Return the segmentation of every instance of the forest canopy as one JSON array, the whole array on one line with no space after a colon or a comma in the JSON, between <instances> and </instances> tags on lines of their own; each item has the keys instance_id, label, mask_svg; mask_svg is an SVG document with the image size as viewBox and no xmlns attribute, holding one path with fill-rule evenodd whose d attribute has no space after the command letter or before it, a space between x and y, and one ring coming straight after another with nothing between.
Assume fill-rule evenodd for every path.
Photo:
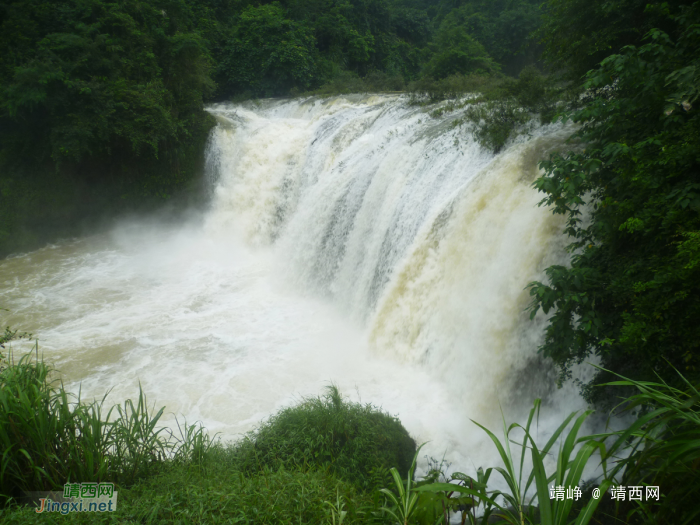
<instances>
[{"instance_id":1,"label":"forest canopy","mask_svg":"<svg viewBox=\"0 0 700 525\"><path fill-rule=\"evenodd\" d=\"M201 168L202 149L214 120L202 109L207 101L291 95L331 84L349 89L360 78L379 79L385 89L400 89L412 81L472 73L515 74L525 65L536 61L536 47L530 36L540 21L538 3L531 0L466 1L376 0L285 0L272 2L245 0L40 0L4 1L0 5L0 256L36 246L60 235L73 235L100 216L146 207L192 189Z\"/></svg>"}]
</instances>

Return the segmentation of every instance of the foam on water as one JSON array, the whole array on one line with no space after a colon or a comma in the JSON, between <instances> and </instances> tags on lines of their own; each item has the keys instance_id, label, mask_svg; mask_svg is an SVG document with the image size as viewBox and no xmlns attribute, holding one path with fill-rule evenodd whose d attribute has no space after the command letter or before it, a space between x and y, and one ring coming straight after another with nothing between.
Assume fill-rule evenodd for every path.
<instances>
[{"instance_id":1,"label":"foam on water","mask_svg":"<svg viewBox=\"0 0 700 525\"><path fill-rule=\"evenodd\" d=\"M141 221L121 224L108 235L67 242L0 262L0 304L10 310L8 324L36 333L47 360L54 362L73 390L82 384L83 395L100 397L109 389L114 403L135 395L140 381L151 400L230 439L252 428L264 417L304 395L316 395L332 380L350 397L372 402L397 415L419 442L430 441L426 453L446 458L462 471L496 463L495 450L469 418L500 429L500 403L508 417L521 416L535 397L544 397L546 406L539 432L544 439L566 413L583 405L574 388L552 389L552 370L536 357L544 320L530 322L523 310L527 304L526 283L542 277L544 268L563 259L561 224L546 210L535 206L541 197L531 188L539 160L561 144L568 130L546 126L495 155L480 148L464 128L452 126L457 114L434 118L400 97L356 96L319 100L265 102L261 105L220 105L209 108L218 120L207 150L207 172L212 188L211 208L186 225L168 226Z\"/></svg>"}]
</instances>

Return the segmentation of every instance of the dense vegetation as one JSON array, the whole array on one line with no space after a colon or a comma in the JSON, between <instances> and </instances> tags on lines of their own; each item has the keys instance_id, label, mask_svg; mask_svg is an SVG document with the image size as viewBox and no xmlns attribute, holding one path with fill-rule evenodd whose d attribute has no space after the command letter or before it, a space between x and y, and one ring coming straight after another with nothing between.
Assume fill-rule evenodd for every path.
<instances>
[{"instance_id":1,"label":"dense vegetation","mask_svg":"<svg viewBox=\"0 0 700 525\"><path fill-rule=\"evenodd\" d=\"M499 509L487 488L491 470L481 471L477 480L454 477L463 486L448 501L436 471L411 491L413 444L394 418L346 403L338 395L308 401L275 417L233 448L213 446L200 429L190 427L176 440L133 430L143 428L145 400L118 408L114 426L102 423L102 404L73 405L62 391L47 385L44 365L21 364L2 371L2 490L6 496L23 488L58 486L89 455L92 470L75 472L83 481L107 476L120 481L131 496L158 503L136 503L128 509L129 521L180 520L185 522L244 519L266 513L276 521L436 521L449 502L509 514L510 523L692 523L699 513L690 496L698 489L698 405L700 371L700 7L697 2L547 0L288 0L279 2L232 0L0 1L0 256L75 230L104 212L138 208L194 188L202 148L211 122L202 109L207 100L364 90L409 90L413 103L443 103L432 114L464 109L464 122L481 142L495 151L539 113L545 121L555 114L579 124L569 150L542 162L544 174L534 185L545 194L542 203L566 218L571 264L547 268L547 281L530 283L533 317L540 309L550 315L542 352L559 364L562 380L571 376L572 365L597 357L605 370L583 389L591 403L638 409L634 424L605 442L601 436L582 439L583 449L561 446L559 468L552 479L541 471L525 484L535 483L542 513L538 518L528 509L509 446L510 426L501 445L511 509ZM599 449L609 466L602 488L616 479L628 485L663 485L665 500L658 505L547 508L543 487L554 479L580 481L568 461ZM540 450L528 440L529 422L522 446L537 467L555 442ZM395 465L393 500L375 491ZM629 442L635 447L626 461L617 456ZM457 95L469 91L481 93L468 104ZM391 447L375 446L377 435L391 438ZM17 420L41 426L16 430ZM241 496L234 505L223 495L235 492ZM29 520L21 509L7 519ZM464 513L463 520L480 521L476 514Z\"/></svg>"},{"instance_id":2,"label":"dense vegetation","mask_svg":"<svg viewBox=\"0 0 700 525\"><path fill-rule=\"evenodd\" d=\"M542 351L560 365L563 378L570 374L570 364L585 360L593 353L599 357L604 367L639 380L677 379L674 367L696 382L700 372L700 239L700 122L695 105L699 94L700 5L694 4L674 11L667 6L649 6L646 11L663 18L669 32L654 28L636 45L625 46L586 75L584 102L564 116L581 125L572 139L584 147L541 163L546 173L535 186L547 195L543 202L567 218L566 234L571 237L571 267L553 266L547 270L549 284L532 283L533 315L540 308L553 312ZM604 391L587 387L589 399L600 401Z\"/></svg>"},{"instance_id":3,"label":"dense vegetation","mask_svg":"<svg viewBox=\"0 0 700 525\"><path fill-rule=\"evenodd\" d=\"M535 0L468 1L372 0L287 0L276 2L245 0L55 0L0 1L0 256L34 247L58 236L78 234L104 215L152 207L177 195L195 195L205 140L213 120L202 110L205 101L235 98L282 96L312 90L344 92L356 89L401 90L411 81L477 72L495 74L502 70L515 75L524 64L536 61L536 48L528 38L540 21Z\"/></svg>"},{"instance_id":4,"label":"dense vegetation","mask_svg":"<svg viewBox=\"0 0 700 525\"><path fill-rule=\"evenodd\" d=\"M0 255L61 234L74 234L82 222L92 221L104 211L120 209L154 199L161 199L184 187L197 170L203 144L212 123L202 108L203 99L213 92L210 55L203 37L197 32L194 14L184 1L145 2L55 1L0 2L0 193Z\"/></svg>"},{"instance_id":5,"label":"dense vegetation","mask_svg":"<svg viewBox=\"0 0 700 525\"><path fill-rule=\"evenodd\" d=\"M266 469L325 467L333 474L364 489L372 488L383 481L389 468L396 466L403 476L407 474L416 448L415 443L397 419L393 418L370 405L353 404L344 401L336 387L331 385L325 398L314 398L305 400L293 408L285 409L275 415L252 434L243 439L236 450L236 460L242 472L251 473Z\"/></svg>"}]
</instances>

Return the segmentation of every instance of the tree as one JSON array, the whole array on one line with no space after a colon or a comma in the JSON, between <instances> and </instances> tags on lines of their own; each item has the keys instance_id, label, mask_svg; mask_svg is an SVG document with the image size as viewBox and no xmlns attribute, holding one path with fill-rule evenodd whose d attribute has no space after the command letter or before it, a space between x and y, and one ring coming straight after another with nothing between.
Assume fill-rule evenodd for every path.
<instances>
[{"instance_id":1,"label":"tree","mask_svg":"<svg viewBox=\"0 0 700 525\"><path fill-rule=\"evenodd\" d=\"M187 8L179 2L162 2L162 10L158 3L146 4L130 0L116 4L97 0L51 2L32 0L26 2L13 2L5 5L0 44L0 76L2 83L0 94L0 120L6 121L7 131L0 136L2 148L10 146L24 157L42 156L36 149L37 144L49 146L45 152L55 163L78 162L87 157L109 153L120 148L139 154L146 149L156 156L161 145L188 135L192 114L201 111L202 98L213 86L208 76L208 54L197 34L187 31L187 21L177 16Z\"/></svg>"},{"instance_id":2,"label":"tree","mask_svg":"<svg viewBox=\"0 0 700 525\"><path fill-rule=\"evenodd\" d=\"M424 68L424 75L437 79L441 79L456 73L462 74L480 71L485 72L499 71L499 66L488 54L481 44L465 31L464 26L448 26L441 28L436 37L436 51Z\"/></svg>"},{"instance_id":3,"label":"tree","mask_svg":"<svg viewBox=\"0 0 700 525\"><path fill-rule=\"evenodd\" d=\"M77 227L84 218L136 203L164 198L183 188L196 172L202 148L213 119L203 111L203 101L215 88L209 74L211 60L204 40L198 32L193 14L185 0L156 0L146 3L135 0L110 1L102 0L27 0L0 2L0 255L15 249L25 249L58 232L73 235Z\"/></svg>"},{"instance_id":4,"label":"tree","mask_svg":"<svg viewBox=\"0 0 700 525\"><path fill-rule=\"evenodd\" d=\"M257 96L273 96L286 95L292 87L306 89L310 87L316 74L317 53L314 38L311 29L305 25L286 18L283 10L279 4L270 4L257 7L249 7L240 14L237 24L233 29L219 66L219 75L224 81L229 93L239 91L248 91Z\"/></svg>"},{"instance_id":5,"label":"tree","mask_svg":"<svg viewBox=\"0 0 700 525\"><path fill-rule=\"evenodd\" d=\"M578 83L585 73L594 68L605 58L620 51L625 45L639 45L646 33L653 28L659 28L668 33L674 31L675 24L665 15L664 6L670 6L675 9L693 2L686 0L671 0L663 3L644 0L548 0L544 5L544 16L542 26L537 32L541 42L544 46L543 57L555 71L561 71L569 79Z\"/></svg>"},{"instance_id":6,"label":"tree","mask_svg":"<svg viewBox=\"0 0 700 525\"><path fill-rule=\"evenodd\" d=\"M697 109L700 80L700 2L673 15L666 11L666 24L675 26L676 39L658 28L649 32L642 47L626 46L587 74L584 86L588 94L582 107L566 116L581 126L573 138L586 148L554 157L540 164L546 173L534 185L547 196L541 203L554 207L552 212L566 216L566 234L571 237L571 267L553 266L545 270L550 283L530 282L531 316L541 309L546 313L552 311L542 351L560 366L563 378L570 375L570 365L597 354L605 368L634 379L653 380L656 373L670 380L677 377L668 364L696 379L700 368L700 231L700 120ZM590 386L584 390L590 401L603 399Z\"/></svg>"}]
</instances>

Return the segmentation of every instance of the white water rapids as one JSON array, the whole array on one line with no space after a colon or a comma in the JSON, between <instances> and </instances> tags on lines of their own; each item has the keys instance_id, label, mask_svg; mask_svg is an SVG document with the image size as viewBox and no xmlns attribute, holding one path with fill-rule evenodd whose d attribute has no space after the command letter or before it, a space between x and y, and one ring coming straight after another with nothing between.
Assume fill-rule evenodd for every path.
<instances>
[{"instance_id":1,"label":"white water rapids","mask_svg":"<svg viewBox=\"0 0 700 525\"><path fill-rule=\"evenodd\" d=\"M493 156L473 141L465 128L453 125L456 113L436 118L398 96L354 96L321 100L267 101L258 106L222 104L209 109L219 122L211 137L206 160L212 191L210 207L184 224L164 225L155 220L123 222L109 234L64 242L0 262L0 306L8 309L7 324L34 333L46 360L55 364L73 391L81 384L83 397L107 397L115 403L137 395L139 380L150 401L230 439L252 428L266 416L304 396L319 394L332 380L349 398L373 403L398 416L418 442L430 441L424 452L452 461L452 468L466 472L497 464L495 448L470 418L501 434L501 405L507 419L523 418L536 396L545 400L538 432L544 439L569 412L584 406L572 385L557 391L551 368L537 357L544 320L528 321L526 283L543 277L543 268L564 260L561 224L549 210L535 206L542 196L532 189L538 162L561 144L570 131L557 126L542 127Z\"/></svg>"}]
</instances>

